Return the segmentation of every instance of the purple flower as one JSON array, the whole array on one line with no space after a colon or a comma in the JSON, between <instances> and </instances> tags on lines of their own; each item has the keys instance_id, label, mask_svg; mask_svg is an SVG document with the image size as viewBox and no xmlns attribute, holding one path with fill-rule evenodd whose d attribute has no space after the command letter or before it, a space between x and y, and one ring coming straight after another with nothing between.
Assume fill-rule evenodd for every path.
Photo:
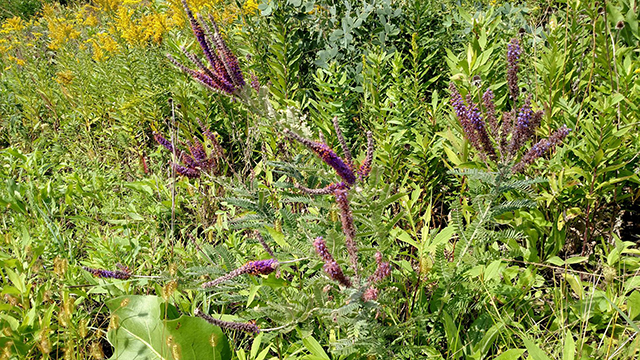
<instances>
[{"instance_id":1,"label":"purple flower","mask_svg":"<svg viewBox=\"0 0 640 360\"><path fill-rule=\"evenodd\" d=\"M252 72L251 71L250 78L251 76L251 80L250 84L253 89L257 92L259 92L261 85L257 76Z\"/></svg>"},{"instance_id":2,"label":"purple flower","mask_svg":"<svg viewBox=\"0 0 640 360\"><path fill-rule=\"evenodd\" d=\"M365 159L358 170L359 177L361 181L370 174L373 159L374 151L374 143L373 134L370 130L367 133L367 150L366 154Z\"/></svg>"},{"instance_id":3,"label":"purple flower","mask_svg":"<svg viewBox=\"0 0 640 360\"><path fill-rule=\"evenodd\" d=\"M516 102L519 95L518 75L521 52L519 41L517 38L513 38L506 47L508 48L507 55L507 81L511 99Z\"/></svg>"},{"instance_id":4,"label":"purple flower","mask_svg":"<svg viewBox=\"0 0 640 360\"><path fill-rule=\"evenodd\" d=\"M527 153L522 157L521 161L512 168L512 172L515 173L522 172L526 167L526 166L531 164L540 157L553 150L557 145L563 141L571 130L565 124L547 139L544 139L533 145Z\"/></svg>"},{"instance_id":5,"label":"purple flower","mask_svg":"<svg viewBox=\"0 0 640 360\"><path fill-rule=\"evenodd\" d=\"M246 273L254 276L259 275L267 275L274 271L278 266L278 261L272 258L272 259L261 260L249 262L243 266L247 268Z\"/></svg>"},{"instance_id":6,"label":"purple flower","mask_svg":"<svg viewBox=\"0 0 640 360\"><path fill-rule=\"evenodd\" d=\"M347 287L351 287L352 285L350 280L342 271L339 265L334 259L330 253L327 248L326 243L322 237L317 237L314 242L314 246L318 255L322 258L325 263L323 267L324 271L328 274L330 278L334 280Z\"/></svg>"},{"instance_id":7,"label":"purple flower","mask_svg":"<svg viewBox=\"0 0 640 360\"><path fill-rule=\"evenodd\" d=\"M373 301L377 300L379 294L379 290L373 286L370 286L363 294L362 299L363 297L363 301Z\"/></svg>"},{"instance_id":8,"label":"purple flower","mask_svg":"<svg viewBox=\"0 0 640 360\"><path fill-rule=\"evenodd\" d=\"M186 73L205 86L217 92L231 96L235 95L237 90L242 88L245 84L241 69L235 56L228 48L221 36L217 26L211 16L211 20L214 30L213 34L200 16L197 20L188 6L186 0L181 0L190 23L194 35L208 62L210 67L205 66L197 57L195 54L190 53L183 49L184 54L201 70L197 71L188 68L180 63L169 55L169 60ZM212 46L211 39L215 45L216 46Z\"/></svg>"},{"instance_id":9,"label":"purple flower","mask_svg":"<svg viewBox=\"0 0 640 360\"><path fill-rule=\"evenodd\" d=\"M131 273L127 271L121 270L110 271L108 270L90 268L90 267L83 266L83 269L87 271L96 277L105 278L120 279L125 280L131 278Z\"/></svg>"},{"instance_id":10,"label":"purple flower","mask_svg":"<svg viewBox=\"0 0 640 360\"><path fill-rule=\"evenodd\" d=\"M355 175L352 170L330 147L325 144L312 141L301 136L295 133L285 129L285 134L303 144L310 149L328 165L332 167L336 172L347 184L351 185L355 183L356 179Z\"/></svg>"},{"instance_id":11,"label":"purple flower","mask_svg":"<svg viewBox=\"0 0 640 360\"><path fill-rule=\"evenodd\" d=\"M259 327L253 321L246 323L232 322L216 319L202 312L196 308L195 315L202 318L208 322L218 327L233 330L243 331L251 333L259 333L260 331Z\"/></svg>"},{"instance_id":12,"label":"purple flower","mask_svg":"<svg viewBox=\"0 0 640 360\"><path fill-rule=\"evenodd\" d=\"M487 132L484 120L477 106L472 100L470 95L467 96L468 105L463 101L462 97L457 88L452 82L449 87L451 94L450 102L463 129L463 131L469 141L480 153L483 156L487 155L492 158L495 158L495 150Z\"/></svg>"},{"instance_id":13,"label":"purple flower","mask_svg":"<svg viewBox=\"0 0 640 360\"><path fill-rule=\"evenodd\" d=\"M494 138L497 136L498 130L498 124L495 111L494 94L491 89L487 89L484 94L482 98L487 120L489 124L490 128L491 134Z\"/></svg>"},{"instance_id":14,"label":"purple flower","mask_svg":"<svg viewBox=\"0 0 640 360\"><path fill-rule=\"evenodd\" d=\"M348 194L346 190L342 189L337 189L334 193L340 211L340 215L343 232L345 235L345 243L352 267L357 276L358 266L358 258L357 249L355 241L356 231L353 221L353 215L349 205L347 196Z\"/></svg>"},{"instance_id":15,"label":"purple flower","mask_svg":"<svg viewBox=\"0 0 640 360\"><path fill-rule=\"evenodd\" d=\"M185 176L189 178L198 178L200 175L200 171L197 169L187 167L174 163L173 166L174 170L179 174Z\"/></svg>"},{"instance_id":16,"label":"purple flower","mask_svg":"<svg viewBox=\"0 0 640 360\"><path fill-rule=\"evenodd\" d=\"M214 280L202 284L202 288L207 288L212 287L236 277L243 274L247 274L255 276L260 275L267 275L276 270L279 264L277 260L272 258L272 259L261 260L255 261L251 261L236 269Z\"/></svg>"},{"instance_id":17,"label":"purple flower","mask_svg":"<svg viewBox=\"0 0 640 360\"><path fill-rule=\"evenodd\" d=\"M173 144L162 136L160 133L156 132L153 133L155 141L157 142L171 152L175 151L174 150Z\"/></svg>"},{"instance_id":18,"label":"purple flower","mask_svg":"<svg viewBox=\"0 0 640 360\"><path fill-rule=\"evenodd\" d=\"M479 110L477 105L473 102L471 97L469 94L467 97L468 109L468 114L467 116L472 127L475 132L476 136L475 136L481 151L486 155L495 160L495 150L487 132L486 129L485 123Z\"/></svg>"},{"instance_id":19,"label":"purple flower","mask_svg":"<svg viewBox=\"0 0 640 360\"><path fill-rule=\"evenodd\" d=\"M530 97L526 97L524 103L515 120L515 126L512 131L512 137L509 146L509 154L514 155L522 146L526 141L534 135L535 131L540 124L542 118L543 112L539 111L535 113L532 110Z\"/></svg>"},{"instance_id":20,"label":"purple flower","mask_svg":"<svg viewBox=\"0 0 640 360\"><path fill-rule=\"evenodd\" d=\"M345 276L340 267L336 261L326 261L323 267L324 271L329 275L329 277L346 287L350 287L352 286L351 282L349 278Z\"/></svg>"}]
</instances>

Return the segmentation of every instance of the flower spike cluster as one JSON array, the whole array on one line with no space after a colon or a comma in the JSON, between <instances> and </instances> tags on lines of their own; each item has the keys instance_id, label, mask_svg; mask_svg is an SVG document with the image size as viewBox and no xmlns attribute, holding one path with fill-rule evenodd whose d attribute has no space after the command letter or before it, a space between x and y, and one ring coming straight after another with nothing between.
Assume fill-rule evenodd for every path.
<instances>
[{"instance_id":1,"label":"flower spike cluster","mask_svg":"<svg viewBox=\"0 0 640 360\"><path fill-rule=\"evenodd\" d=\"M519 95L518 80L518 74L521 51L518 40L513 38L508 45L507 58L507 82L513 105L511 111L502 113L502 124L498 123L492 90L488 89L482 96L482 105L485 115L474 102L471 93L467 95L466 103L453 81L449 87L451 94L450 102L455 114L461 125L465 136L483 159L500 160L506 162L510 162L529 139L533 138L536 130L540 125L544 114L542 110L533 111L530 96L526 96L520 108L516 107ZM548 139L539 141L527 152L517 164L511 167L511 173L521 172L538 158L551 151L567 136L571 130L564 125ZM485 118L489 122L489 127L485 122Z\"/></svg>"},{"instance_id":2,"label":"flower spike cluster","mask_svg":"<svg viewBox=\"0 0 640 360\"><path fill-rule=\"evenodd\" d=\"M338 118L334 117L332 121L338 140L344 155L344 159L337 155L328 145L323 142L316 142L303 137L286 129L284 131L286 136L299 142L306 146L311 150L328 165L333 168L342 181L329 184L327 187L319 189L309 189L296 183L297 188L311 195L323 195L334 194L339 208L343 232L345 235L345 241L351 264L357 279L358 275L358 260L357 247L355 241L356 231L353 221L353 215L350 209L348 198L348 190L355 184L357 180L361 181L369 175L374 153L374 143L372 131L367 132L367 149L365 158L360 167L355 166L352 155L338 123Z\"/></svg>"},{"instance_id":3,"label":"flower spike cluster","mask_svg":"<svg viewBox=\"0 0 640 360\"><path fill-rule=\"evenodd\" d=\"M334 195L339 209L341 223L343 232L345 236L345 243L352 269L355 275L355 281L351 280L342 270L340 266L328 250L325 240L321 237L317 237L313 243L316 253L324 262L323 269L331 279L346 287L359 286L358 263L358 255L356 241L356 228L354 224L353 215L348 198L348 192L357 180L363 181L370 174L374 153L374 143L372 131L367 132L367 147L365 159L358 168L355 164L350 150L338 125L337 117L334 117L333 123L338 140L345 158L340 157L325 143L323 138L321 142L315 142L300 136L290 131L284 130L287 136L305 145L321 158L325 163L333 168L342 181L329 184L326 188L312 189L296 184L297 188L308 194L315 195ZM379 267L366 283L367 288L364 292L362 297L365 302L377 299L379 291L374 285L390 274L390 264L382 261L382 255L379 251L375 256Z\"/></svg>"},{"instance_id":4,"label":"flower spike cluster","mask_svg":"<svg viewBox=\"0 0 640 360\"><path fill-rule=\"evenodd\" d=\"M236 56L230 50L223 39L216 23L212 16L209 17L213 31L209 27L202 17L195 18L194 15L188 6L186 0L182 0L182 3L197 41L204 54L209 65L206 65L198 58L196 54L188 52L185 48L181 49L185 55L197 68L197 70L193 70L182 64L170 55L167 55L168 59L177 67L208 88L216 92L233 97L245 86L245 81Z\"/></svg>"},{"instance_id":5,"label":"flower spike cluster","mask_svg":"<svg viewBox=\"0 0 640 360\"><path fill-rule=\"evenodd\" d=\"M216 138L216 136L203 126L202 122L198 120L202 128L203 134L212 142L212 152L208 156L203 144L194 136L193 141L187 144L187 148L188 152L177 149L175 145L164 137L159 132L154 132L154 139L162 146L171 152L175 152L180 163L172 162L172 166L178 174L191 178L199 178L202 171L206 171L218 168L218 159L223 158L223 150Z\"/></svg>"}]
</instances>

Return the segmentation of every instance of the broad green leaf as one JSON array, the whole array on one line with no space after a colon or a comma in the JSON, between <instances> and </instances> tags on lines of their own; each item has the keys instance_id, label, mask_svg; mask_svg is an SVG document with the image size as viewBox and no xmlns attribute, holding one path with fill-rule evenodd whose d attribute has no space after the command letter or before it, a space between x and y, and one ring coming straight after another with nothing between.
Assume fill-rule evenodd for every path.
<instances>
[{"instance_id":1,"label":"broad green leaf","mask_svg":"<svg viewBox=\"0 0 640 360\"><path fill-rule=\"evenodd\" d=\"M522 339L532 360L551 360L542 349L541 349L530 339L525 335L524 336L523 334Z\"/></svg>"},{"instance_id":2,"label":"broad green leaf","mask_svg":"<svg viewBox=\"0 0 640 360\"><path fill-rule=\"evenodd\" d=\"M318 358L323 359L329 360L330 359L322 347L318 342L313 336L309 335L305 337L304 337L302 341L306 349L314 356Z\"/></svg>"},{"instance_id":3,"label":"broad green leaf","mask_svg":"<svg viewBox=\"0 0 640 360\"><path fill-rule=\"evenodd\" d=\"M114 347L114 353L112 359L150 359L170 360L207 359L226 360L231 359L231 354L226 337L219 327L210 324L201 318L183 315L176 319L168 320L163 316L168 306L160 297L152 296L130 295L120 297L107 302L107 306L111 312L112 329L107 334L108 339Z\"/></svg>"},{"instance_id":4,"label":"broad green leaf","mask_svg":"<svg viewBox=\"0 0 640 360\"><path fill-rule=\"evenodd\" d=\"M510 349L502 353L493 360L516 360L520 358L522 354L527 350L524 349Z\"/></svg>"},{"instance_id":5,"label":"broad green leaf","mask_svg":"<svg viewBox=\"0 0 640 360\"><path fill-rule=\"evenodd\" d=\"M563 360L574 360L576 350L575 347L575 342L570 330L567 330L564 341L563 356Z\"/></svg>"},{"instance_id":6,"label":"broad green leaf","mask_svg":"<svg viewBox=\"0 0 640 360\"><path fill-rule=\"evenodd\" d=\"M640 291L635 290L627 299L627 307L629 311L629 318L632 320L636 318L640 313Z\"/></svg>"}]
</instances>

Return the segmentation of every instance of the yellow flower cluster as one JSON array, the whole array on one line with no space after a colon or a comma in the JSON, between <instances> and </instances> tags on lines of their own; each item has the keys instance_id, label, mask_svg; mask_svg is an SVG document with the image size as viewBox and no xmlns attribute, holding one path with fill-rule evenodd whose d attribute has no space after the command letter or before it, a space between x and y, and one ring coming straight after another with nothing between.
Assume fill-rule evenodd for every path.
<instances>
[{"instance_id":1,"label":"yellow flower cluster","mask_svg":"<svg viewBox=\"0 0 640 360\"><path fill-rule=\"evenodd\" d=\"M9 33L18 32L25 28L25 24L23 20L21 18L17 17L13 17L13 18L8 19L3 23L1 28L0 29L0 33Z\"/></svg>"},{"instance_id":2,"label":"yellow flower cluster","mask_svg":"<svg viewBox=\"0 0 640 360\"><path fill-rule=\"evenodd\" d=\"M115 28L122 38L130 44L141 46L150 41L157 43L161 42L163 36L168 29L168 19L166 14L162 13L155 13L145 14L138 18L134 16L134 9L122 6L118 9L115 21Z\"/></svg>"},{"instance_id":3,"label":"yellow flower cluster","mask_svg":"<svg viewBox=\"0 0 640 360\"><path fill-rule=\"evenodd\" d=\"M48 33L50 41L48 47L53 50L58 50L71 39L78 39L82 33L76 28L76 20L62 13L59 8L57 8L50 4L45 4L43 8L42 19L47 25Z\"/></svg>"},{"instance_id":4,"label":"yellow flower cluster","mask_svg":"<svg viewBox=\"0 0 640 360\"><path fill-rule=\"evenodd\" d=\"M104 33L99 33L95 35L97 36L91 38L87 42L92 44L93 55L92 57L95 61L99 62L103 61L109 57L109 54L114 54L119 52L120 47L110 34Z\"/></svg>"},{"instance_id":5,"label":"yellow flower cluster","mask_svg":"<svg viewBox=\"0 0 640 360\"><path fill-rule=\"evenodd\" d=\"M64 7L54 2L45 4L38 18L27 22L18 17L7 19L0 26L0 58L23 65L22 54L8 54L8 50L35 46L31 43L26 44L25 35L37 40L44 36L47 41L44 45L53 50L60 50L67 44L71 43L81 50L89 49L94 60L99 62L108 59L111 55L119 52L122 46L146 46L150 44L160 44L167 32L173 29L183 29L189 25L180 0L93 0L88 4L76 7ZM245 0L240 2L229 0L186 0L190 7L195 13L212 14L223 30L236 22L241 14L252 15L258 11L258 0Z\"/></svg>"},{"instance_id":6,"label":"yellow flower cluster","mask_svg":"<svg viewBox=\"0 0 640 360\"><path fill-rule=\"evenodd\" d=\"M244 3L243 7L243 11L245 15L250 15L255 14L258 9L258 4L256 0L248 0Z\"/></svg>"}]
</instances>

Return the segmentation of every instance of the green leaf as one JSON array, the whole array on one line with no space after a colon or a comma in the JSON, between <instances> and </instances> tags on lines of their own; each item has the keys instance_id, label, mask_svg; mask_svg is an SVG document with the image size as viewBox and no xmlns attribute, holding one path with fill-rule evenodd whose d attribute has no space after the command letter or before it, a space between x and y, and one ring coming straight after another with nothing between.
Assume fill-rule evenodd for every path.
<instances>
[{"instance_id":1,"label":"green leaf","mask_svg":"<svg viewBox=\"0 0 640 360\"><path fill-rule=\"evenodd\" d=\"M520 358L520 356L527 350L521 349L510 349L502 353L493 360L516 360Z\"/></svg>"},{"instance_id":2,"label":"green leaf","mask_svg":"<svg viewBox=\"0 0 640 360\"><path fill-rule=\"evenodd\" d=\"M322 347L318 342L313 336L309 335L305 337L304 337L302 341L306 349L313 355L318 358L323 359L329 360L330 359Z\"/></svg>"},{"instance_id":3,"label":"green leaf","mask_svg":"<svg viewBox=\"0 0 640 360\"><path fill-rule=\"evenodd\" d=\"M627 307L629 311L629 318L633 320L634 319L640 314L640 291L635 290L627 299Z\"/></svg>"},{"instance_id":4,"label":"green leaf","mask_svg":"<svg viewBox=\"0 0 640 360\"><path fill-rule=\"evenodd\" d=\"M523 334L522 339L532 360L551 360L542 349L541 349L531 340L525 335L524 336Z\"/></svg>"},{"instance_id":5,"label":"green leaf","mask_svg":"<svg viewBox=\"0 0 640 360\"><path fill-rule=\"evenodd\" d=\"M570 330L567 330L564 341L563 356L563 360L574 360L576 350L575 347L575 342Z\"/></svg>"},{"instance_id":6,"label":"green leaf","mask_svg":"<svg viewBox=\"0 0 640 360\"><path fill-rule=\"evenodd\" d=\"M458 330L453 320L449 314L445 312L442 313L444 322L445 332L450 353L449 355L453 358L458 358L462 356L461 345L462 345L459 337Z\"/></svg>"},{"instance_id":7,"label":"green leaf","mask_svg":"<svg viewBox=\"0 0 640 360\"><path fill-rule=\"evenodd\" d=\"M181 360L213 359L226 360L231 359L231 354L227 340L220 328L211 324L200 318L184 315L174 320L166 320L162 315L169 306L161 298L154 296L130 295L116 298L107 302L107 306L111 312L113 328L107 335L109 341L114 347L114 353L111 359L152 359L171 360L179 358Z\"/></svg>"}]
</instances>

